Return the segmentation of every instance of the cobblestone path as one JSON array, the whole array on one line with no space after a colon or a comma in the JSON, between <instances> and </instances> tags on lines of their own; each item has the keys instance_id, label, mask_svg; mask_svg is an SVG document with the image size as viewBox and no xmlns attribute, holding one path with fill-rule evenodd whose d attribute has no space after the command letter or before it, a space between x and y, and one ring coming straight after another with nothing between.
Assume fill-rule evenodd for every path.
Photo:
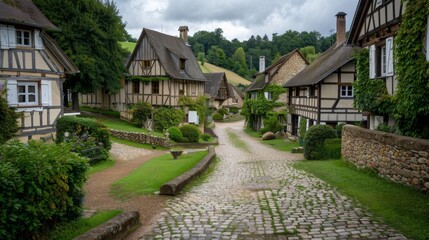
<instances>
[{"instance_id":1,"label":"cobblestone path","mask_svg":"<svg viewBox=\"0 0 429 240\"><path fill-rule=\"evenodd\" d=\"M208 178L206 182L179 196L168 200L163 213L151 231L139 239L351 239L405 239L405 237L389 227L374 220L368 212L360 207L356 202L338 192L332 187L317 178L308 175L291 167L291 163L304 158L299 154L291 154L277 151L261 144L246 135L241 123L217 124L215 131L218 135L220 144L216 149L219 161L216 171ZM238 148L227 136L232 134L238 136L238 140L246 143L247 147Z\"/></svg>"}]
</instances>

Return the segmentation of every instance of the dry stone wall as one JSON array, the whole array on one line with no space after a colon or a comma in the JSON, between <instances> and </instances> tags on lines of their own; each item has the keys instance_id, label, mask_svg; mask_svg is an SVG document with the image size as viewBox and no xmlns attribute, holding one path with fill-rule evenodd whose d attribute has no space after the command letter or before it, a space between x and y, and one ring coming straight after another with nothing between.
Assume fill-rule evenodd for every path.
<instances>
[{"instance_id":1,"label":"dry stone wall","mask_svg":"<svg viewBox=\"0 0 429 240\"><path fill-rule=\"evenodd\" d=\"M137 132L128 132L110 129L110 132L112 136L122 139L132 141L139 143L149 144L159 146L165 147L169 147L170 146L170 142L168 138L157 137Z\"/></svg>"},{"instance_id":2,"label":"dry stone wall","mask_svg":"<svg viewBox=\"0 0 429 240\"><path fill-rule=\"evenodd\" d=\"M418 190L425 192L429 192L429 140L420 139L408 137L366 129L350 125L346 125L343 130L342 143L342 154L344 158L360 168L370 168L375 170L378 175L387 179L410 186Z\"/></svg>"}]
</instances>

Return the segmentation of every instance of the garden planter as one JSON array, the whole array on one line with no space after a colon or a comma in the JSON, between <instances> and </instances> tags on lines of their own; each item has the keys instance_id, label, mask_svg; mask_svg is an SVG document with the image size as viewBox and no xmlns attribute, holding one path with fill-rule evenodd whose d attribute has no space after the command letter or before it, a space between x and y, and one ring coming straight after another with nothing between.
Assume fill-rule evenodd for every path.
<instances>
[{"instance_id":1,"label":"garden planter","mask_svg":"<svg viewBox=\"0 0 429 240\"><path fill-rule=\"evenodd\" d=\"M174 159L176 159L184 152L181 150L170 150L170 152Z\"/></svg>"}]
</instances>

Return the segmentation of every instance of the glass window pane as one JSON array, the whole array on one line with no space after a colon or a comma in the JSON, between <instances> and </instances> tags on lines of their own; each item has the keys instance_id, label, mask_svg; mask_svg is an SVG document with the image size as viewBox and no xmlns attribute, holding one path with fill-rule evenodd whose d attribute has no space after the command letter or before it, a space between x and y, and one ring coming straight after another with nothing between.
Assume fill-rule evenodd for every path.
<instances>
[{"instance_id":1,"label":"glass window pane","mask_svg":"<svg viewBox=\"0 0 429 240\"><path fill-rule=\"evenodd\" d=\"M30 40L28 39L24 39L24 45L30 45Z\"/></svg>"},{"instance_id":2,"label":"glass window pane","mask_svg":"<svg viewBox=\"0 0 429 240\"><path fill-rule=\"evenodd\" d=\"M34 95L30 95L28 96L29 100L28 102L36 102L36 96Z\"/></svg>"},{"instance_id":3,"label":"glass window pane","mask_svg":"<svg viewBox=\"0 0 429 240\"><path fill-rule=\"evenodd\" d=\"M35 86L28 86L28 92L31 93L35 93L36 91Z\"/></svg>"},{"instance_id":4,"label":"glass window pane","mask_svg":"<svg viewBox=\"0 0 429 240\"><path fill-rule=\"evenodd\" d=\"M19 95L18 98L18 102L22 103L25 102L26 102L26 96L24 95Z\"/></svg>"},{"instance_id":5,"label":"glass window pane","mask_svg":"<svg viewBox=\"0 0 429 240\"><path fill-rule=\"evenodd\" d=\"M29 40L30 36L30 32L25 31L24 34L24 38L28 38Z\"/></svg>"},{"instance_id":6,"label":"glass window pane","mask_svg":"<svg viewBox=\"0 0 429 240\"><path fill-rule=\"evenodd\" d=\"M25 90L25 86L18 86L18 93L25 93L26 91Z\"/></svg>"}]
</instances>

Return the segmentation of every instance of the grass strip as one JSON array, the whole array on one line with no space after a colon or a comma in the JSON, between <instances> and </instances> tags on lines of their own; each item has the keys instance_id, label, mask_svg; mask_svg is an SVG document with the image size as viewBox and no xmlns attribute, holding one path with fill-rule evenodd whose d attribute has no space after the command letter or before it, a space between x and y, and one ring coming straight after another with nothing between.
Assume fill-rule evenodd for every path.
<instances>
[{"instance_id":1,"label":"grass strip","mask_svg":"<svg viewBox=\"0 0 429 240\"><path fill-rule=\"evenodd\" d=\"M115 197L121 199L127 199L137 195L152 194L158 190L165 183L184 173L193 167L207 155L208 151L200 151L187 154L183 154L175 161L170 153L154 158L143 164L128 175L114 182L111 187L111 194Z\"/></svg>"},{"instance_id":2,"label":"grass strip","mask_svg":"<svg viewBox=\"0 0 429 240\"><path fill-rule=\"evenodd\" d=\"M374 173L368 170L359 170L351 164L341 160L324 160L322 161L303 161L295 163L293 166L297 169L303 170L312 174L330 184L336 187L341 191L357 200L374 214L374 217L381 217L390 226L400 231L409 238L416 239L429 239L429 196L405 186L380 178Z\"/></svg>"},{"instance_id":3,"label":"grass strip","mask_svg":"<svg viewBox=\"0 0 429 240\"><path fill-rule=\"evenodd\" d=\"M228 137L234 146L243 150L247 152L250 152L250 149L248 145L237 135L231 131L231 129L227 128L229 129L226 129Z\"/></svg>"},{"instance_id":4,"label":"grass strip","mask_svg":"<svg viewBox=\"0 0 429 240\"><path fill-rule=\"evenodd\" d=\"M93 174L97 172L103 171L115 165L116 162L112 159L109 156L109 158L103 161L98 162L90 166L89 171L88 169L87 174L88 176Z\"/></svg>"},{"instance_id":5,"label":"grass strip","mask_svg":"<svg viewBox=\"0 0 429 240\"><path fill-rule=\"evenodd\" d=\"M266 140L262 140L261 137L262 137L260 133L252 130L252 129L247 128L243 131L251 137L258 138L260 142L273 148L277 150L282 151L291 152L293 148L298 147L300 146L298 141L294 142L290 141L286 139L280 139Z\"/></svg>"},{"instance_id":6,"label":"grass strip","mask_svg":"<svg viewBox=\"0 0 429 240\"><path fill-rule=\"evenodd\" d=\"M82 218L66 223L61 224L48 234L47 239L52 240L68 240L73 239L79 236L93 228L94 228L102 224L121 213L121 210L112 210L106 211L99 212L90 218Z\"/></svg>"}]
</instances>

